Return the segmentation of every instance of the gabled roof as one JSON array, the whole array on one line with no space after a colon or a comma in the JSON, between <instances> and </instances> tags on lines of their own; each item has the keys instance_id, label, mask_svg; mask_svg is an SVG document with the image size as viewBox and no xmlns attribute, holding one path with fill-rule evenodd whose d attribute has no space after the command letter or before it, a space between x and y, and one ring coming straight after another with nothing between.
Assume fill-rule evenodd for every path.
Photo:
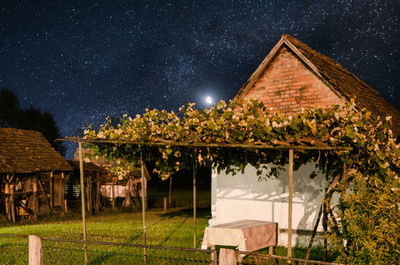
<instances>
[{"instance_id":1,"label":"gabled roof","mask_svg":"<svg viewBox=\"0 0 400 265\"><path fill-rule=\"evenodd\" d=\"M293 37L285 33L271 51L239 91L235 98L240 98L246 91L250 89L253 85L260 77L279 52L284 45L288 49L309 69L335 93L341 98L348 100L354 97L356 106L360 109L367 108L373 115L382 117L391 116L393 124L393 130L396 134L400 132L400 112L392 105L380 95L377 91L350 72L341 65L330 58L312 49L307 45Z\"/></svg>"},{"instance_id":2,"label":"gabled roof","mask_svg":"<svg viewBox=\"0 0 400 265\"><path fill-rule=\"evenodd\" d=\"M41 133L36 131L7 128L0 128L0 173L31 173L38 172L61 171L72 171L72 166L55 150Z\"/></svg>"}]
</instances>

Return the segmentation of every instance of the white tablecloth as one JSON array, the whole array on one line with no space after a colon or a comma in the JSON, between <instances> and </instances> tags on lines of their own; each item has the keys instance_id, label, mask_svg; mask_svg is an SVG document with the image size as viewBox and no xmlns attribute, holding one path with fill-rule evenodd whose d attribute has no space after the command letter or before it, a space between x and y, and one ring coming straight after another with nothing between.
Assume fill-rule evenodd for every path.
<instances>
[{"instance_id":1,"label":"white tablecloth","mask_svg":"<svg viewBox=\"0 0 400 265\"><path fill-rule=\"evenodd\" d=\"M231 246L237 246L239 251L255 251L266 247L275 245L277 242L277 223L252 220L241 220L233 222L221 224L211 227L207 227L205 230L202 244L202 248L206 249L210 246L214 245Z\"/></svg>"}]
</instances>

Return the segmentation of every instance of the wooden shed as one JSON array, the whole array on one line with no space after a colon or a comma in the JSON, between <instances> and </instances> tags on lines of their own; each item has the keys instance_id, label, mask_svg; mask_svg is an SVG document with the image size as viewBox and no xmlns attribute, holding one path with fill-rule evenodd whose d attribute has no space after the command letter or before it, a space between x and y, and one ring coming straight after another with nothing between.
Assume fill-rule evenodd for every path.
<instances>
[{"instance_id":1,"label":"wooden shed","mask_svg":"<svg viewBox=\"0 0 400 265\"><path fill-rule=\"evenodd\" d=\"M56 151L41 133L36 131L7 128L0 128L0 186L1 190L0 205L0 210L7 215L8 219L15 222L19 217L24 215L36 218L43 213L63 211L65 207L64 192L64 185L66 179L72 171L72 166L65 160L61 154Z\"/></svg>"},{"instance_id":2,"label":"wooden shed","mask_svg":"<svg viewBox=\"0 0 400 265\"><path fill-rule=\"evenodd\" d=\"M104 177L108 174L107 170L104 167L98 166L91 162L83 162L84 181L85 181L84 188L85 186L86 205L87 211L93 214L97 214L102 208L101 199L101 195L100 191L102 182L104 181ZM65 207L74 207L76 203L80 205L81 201L80 200L81 193L80 182L80 168L79 161L68 161L72 166L74 170L73 173L66 184L65 189L66 198L68 198L68 205Z\"/></svg>"},{"instance_id":3,"label":"wooden shed","mask_svg":"<svg viewBox=\"0 0 400 265\"><path fill-rule=\"evenodd\" d=\"M123 200L123 206L127 207L132 206L140 208L140 199L142 195L141 170L137 168L128 172L123 176L119 176L110 170L114 166L114 162L108 161L101 157L93 157L93 151L90 149L83 149L84 157L84 163L92 163L95 165L104 169L106 173L101 175L100 184L100 188L101 196L109 200L113 209L117 206L116 202L119 198ZM150 180L150 175L145 165L144 168L145 180L144 187L145 195L147 198L147 181ZM74 155L73 159L78 164L78 149Z\"/></svg>"}]
</instances>

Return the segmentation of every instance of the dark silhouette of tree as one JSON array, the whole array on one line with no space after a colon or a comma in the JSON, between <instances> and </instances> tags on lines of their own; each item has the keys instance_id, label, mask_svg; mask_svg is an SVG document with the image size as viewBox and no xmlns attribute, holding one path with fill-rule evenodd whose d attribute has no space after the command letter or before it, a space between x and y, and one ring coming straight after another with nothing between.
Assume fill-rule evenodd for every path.
<instances>
[{"instance_id":1,"label":"dark silhouette of tree","mask_svg":"<svg viewBox=\"0 0 400 265\"><path fill-rule=\"evenodd\" d=\"M44 112L31 106L27 109L22 109L14 92L8 89L2 88L4 89L0 89L0 127L9 127L21 129L40 131L56 150L65 156L65 147L62 142L56 142L55 139L60 138L60 132L52 115L46 111Z\"/></svg>"}]
</instances>

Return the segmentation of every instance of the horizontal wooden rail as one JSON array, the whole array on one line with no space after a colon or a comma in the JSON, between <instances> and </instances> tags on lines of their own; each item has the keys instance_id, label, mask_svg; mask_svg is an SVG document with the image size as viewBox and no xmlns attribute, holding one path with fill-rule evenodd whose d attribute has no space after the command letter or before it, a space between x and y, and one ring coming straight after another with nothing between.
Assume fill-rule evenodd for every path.
<instances>
[{"instance_id":1,"label":"horizontal wooden rail","mask_svg":"<svg viewBox=\"0 0 400 265\"><path fill-rule=\"evenodd\" d=\"M56 141L78 142L82 142L104 144L126 145L149 146L166 146L189 147L197 147L220 148L231 148L254 149L271 149L286 150L290 149L297 150L312 150L321 151L325 150L346 151L350 151L354 149L351 147L340 146L318 145L284 145L262 144L254 143L256 144L216 143L200 143L196 142L192 143L187 143L168 141L143 141L121 140L92 139L87 139L76 137L68 137L61 139L56 139Z\"/></svg>"}]
</instances>

